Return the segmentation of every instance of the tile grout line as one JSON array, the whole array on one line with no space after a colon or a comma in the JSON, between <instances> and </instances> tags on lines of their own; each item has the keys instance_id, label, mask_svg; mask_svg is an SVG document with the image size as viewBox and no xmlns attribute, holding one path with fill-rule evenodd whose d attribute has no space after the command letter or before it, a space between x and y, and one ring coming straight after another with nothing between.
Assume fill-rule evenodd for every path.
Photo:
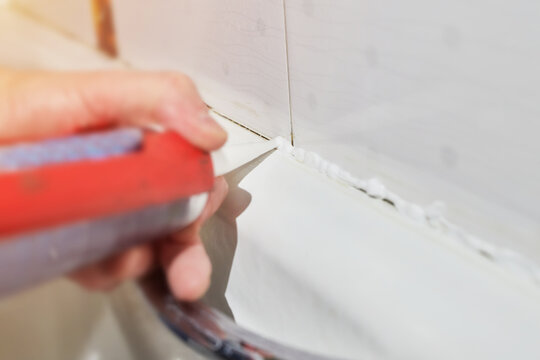
<instances>
[{"instance_id":1,"label":"tile grout line","mask_svg":"<svg viewBox=\"0 0 540 360\"><path fill-rule=\"evenodd\" d=\"M286 60L287 84L288 88L289 115L290 131L290 137L291 145L294 146L294 131L292 111L292 102L291 85L290 68L289 53L288 34L287 19L286 0L282 0L283 6L284 31L285 48Z\"/></svg>"},{"instance_id":2,"label":"tile grout line","mask_svg":"<svg viewBox=\"0 0 540 360\"><path fill-rule=\"evenodd\" d=\"M214 108L207 104L206 105L210 111L225 119L242 128L266 140L270 140L271 139L254 130L236 121L222 113L218 111Z\"/></svg>"}]
</instances>

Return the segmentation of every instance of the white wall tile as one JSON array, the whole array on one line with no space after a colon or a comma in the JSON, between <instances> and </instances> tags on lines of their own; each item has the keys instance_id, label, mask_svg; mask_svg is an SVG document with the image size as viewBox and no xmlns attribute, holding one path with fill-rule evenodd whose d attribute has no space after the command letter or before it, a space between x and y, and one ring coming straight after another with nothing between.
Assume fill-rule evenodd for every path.
<instances>
[{"instance_id":1,"label":"white wall tile","mask_svg":"<svg viewBox=\"0 0 540 360\"><path fill-rule=\"evenodd\" d=\"M96 45L96 39L92 17L91 6L91 0L10 0L10 5L24 10L51 25L89 44Z\"/></svg>"},{"instance_id":2,"label":"white wall tile","mask_svg":"<svg viewBox=\"0 0 540 360\"><path fill-rule=\"evenodd\" d=\"M136 67L156 69L172 69L182 71L193 77L199 87L206 102L221 113L267 136L289 136L290 130L283 7L282 0L162 0L149 2L142 0L117 0L113 2L118 43L120 55Z\"/></svg>"},{"instance_id":3,"label":"white wall tile","mask_svg":"<svg viewBox=\"0 0 540 360\"><path fill-rule=\"evenodd\" d=\"M318 152L361 176L377 176L410 199L425 203L440 199L447 203L449 217L485 238L515 244L523 251L534 252L540 257L540 169L540 121L540 51L539 2L532 0L503 1L357 0L286 0L293 124L296 145Z\"/></svg>"}]
</instances>

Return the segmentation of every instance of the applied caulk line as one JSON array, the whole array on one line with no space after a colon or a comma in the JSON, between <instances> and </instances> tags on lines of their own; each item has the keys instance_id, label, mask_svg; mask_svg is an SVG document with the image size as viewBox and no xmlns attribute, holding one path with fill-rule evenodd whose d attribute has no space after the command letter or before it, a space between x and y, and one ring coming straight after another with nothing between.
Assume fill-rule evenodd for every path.
<instances>
[{"instance_id":1,"label":"applied caulk line","mask_svg":"<svg viewBox=\"0 0 540 360\"><path fill-rule=\"evenodd\" d=\"M450 236L476 253L508 270L525 277L540 286L540 268L537 264L512 250L492 244L473 235L446 219L443 214L445 206L444 202L438 201L427 207L423 207L417 204L405 200L398 195L388 190L378 179L374 178L367 180L357 178L337 165L326 160L316 153L292 146L287 140L279 137L275 139L279 151L290 155L297 161L316 170L326 176L363 192L372 198L383 201L392 206L402 215L429 226Z\"/></svg>"}]
</instances>

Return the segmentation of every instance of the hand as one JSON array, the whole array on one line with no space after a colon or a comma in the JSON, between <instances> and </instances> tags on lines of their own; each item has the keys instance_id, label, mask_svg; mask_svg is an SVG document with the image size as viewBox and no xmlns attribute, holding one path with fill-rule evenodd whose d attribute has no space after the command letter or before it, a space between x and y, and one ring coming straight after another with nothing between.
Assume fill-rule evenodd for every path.
<instances>
[{"instance_id":1,"label":"hand","mask_svg":"<svg viewBox=\"0 0 540 360\"><path fill-rule=\"evenodd\" d=\"M188 77L177 73L152 73L128 71L75 73L60 73L33 71L18 71L0 70L0 143L5 143L68 134L83 130L117 124L132 124L157 123L176 131L193 144L208 151L221 147L226 140L226 133L210 116L193 83ZM199 236L201 224L216 211L226 195L227 185L223 178L218 178L210 194L209 200L200 218L192 225L176 234L156 243L137 246L101 262L76 271L70 277L87 288L97 290L111 289L124 280L140 276L157 264L163 265L173 293L181 300L194 300L202 296L209 286L211 265Z\"/></svg>"}]
</instances>

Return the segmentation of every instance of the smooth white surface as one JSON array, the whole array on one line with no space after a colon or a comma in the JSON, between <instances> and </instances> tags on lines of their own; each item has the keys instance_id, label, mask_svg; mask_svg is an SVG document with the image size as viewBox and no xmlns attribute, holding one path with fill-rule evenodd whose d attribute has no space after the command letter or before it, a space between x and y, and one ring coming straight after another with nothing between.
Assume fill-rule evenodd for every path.
<instances>
[{"instance_id":1,"label":"smooth white surface","mask_svg":"<svg viewBox=\"0 0 540 360\"><path fill-rule=\"evenodd\" d=\"M32 69L39 68L61 70L73 70L119 68L125 68L122 64L103 55L91 47L69 38L50 28L6 7L0 6L0 66L19 68L28 68Z\"/></svg>"},{"instance_id":2,"label":"smooth white surface","mask_svg":"<svg viewBox=\"0 0 540 360\"><path fill-rule=\"evenodd\" d=\"M114 9L117 37L120 56L138 68L163 69L182 71L194 78L206 102L221 113L269 137L280 135L286 137L290 135L290 128L287 83L285 38L282 0L163 0L150 2L142 0L117 0L112 2Z\"/></svg>"},{"instance_id":3,"label":"smooth white surface","mask_svg":"<svg viewBox=\"0 0 540 360\"><path fill-rule=\"evenodd\" d=\"M238 217L238 240L227 291L227 299L237 322L272 338L308 349L349 358L400 359L537 359L540 355L540 290L530 282L516 278L491 262L424 224L404 218L387 204L336 182L280 152L275 152L245 177L238 186L251 194L251 203L244 213Z\"/></svg>"},{"instance_id":4,"label":"smooth white surface","mask_svg":"<svg viewBox=\"0 0 540 360\"><path fill-rule=\"evenodd\" d=\"M536 139L540 129L540 67L540 29L538 22L540 2L532 0L520 0L511 2L399 0L286 0L293 125L296 145L318 152L360 177L377 176L403 197L426 205L440 199L447 203L447 216L454 222L485 239L513 247L540 262L540 167L540 142Z\"/></svg>"},{"instance_id":5,"label":"smooth white surface","mask_svg":"<svg viewBox=\"0 0 540 360\"><path fill-rule=\"evenodd\" d=\"M22 9L53 27L84 41L85 43L95 45L96 39L92 17L91 6L91 0L10 0L10 5L14 7Z\"/></svg>"}]
</instances>

